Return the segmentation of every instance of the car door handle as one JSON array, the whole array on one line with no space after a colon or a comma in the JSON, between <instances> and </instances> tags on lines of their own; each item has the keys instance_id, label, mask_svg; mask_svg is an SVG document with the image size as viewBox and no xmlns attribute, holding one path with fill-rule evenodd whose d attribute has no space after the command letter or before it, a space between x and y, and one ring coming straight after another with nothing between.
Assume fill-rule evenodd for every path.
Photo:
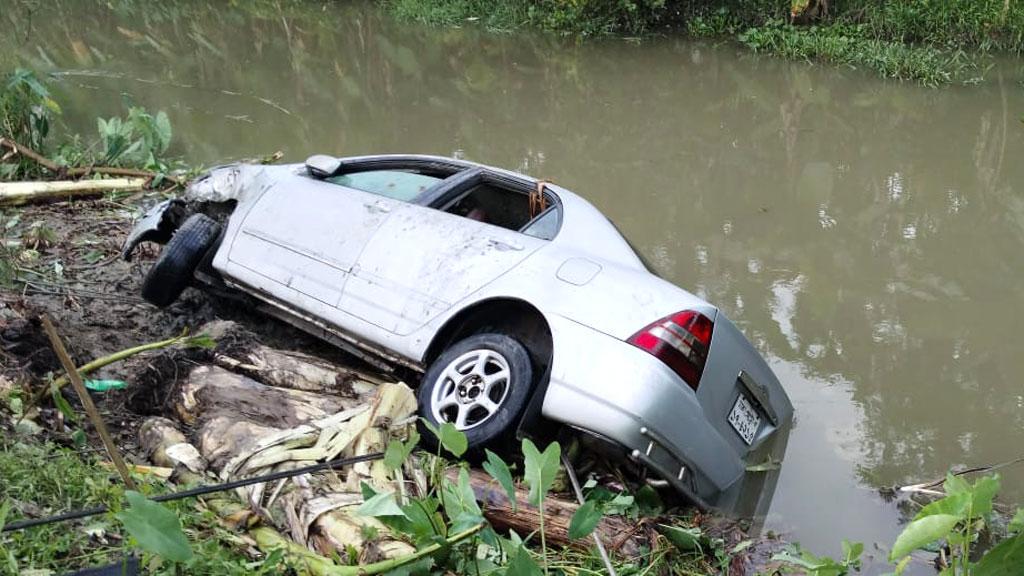
<instances>
[{"instance_id":1,"label":"car door handle","mask_svg":"<svg viewBox=\"0 0 1024 576\"><path fill-rule=\"evenodd\" d=\"M383 203L379 202L377 202L370 204L366 204L364 205L370 213L385 214L391 212L391 207Z\"/></svg>"},{"instance_id":2,"label":"car door handle","mask_svg":"<svg viewBox=\"0 0 1024 576\"><path fill-rule=\"evenodd\" d=\"M494 238L487 238L488 244L501 251L511 250L520 251L524 249L524 245L515 242Z\"/></svg>"}]
</instances>

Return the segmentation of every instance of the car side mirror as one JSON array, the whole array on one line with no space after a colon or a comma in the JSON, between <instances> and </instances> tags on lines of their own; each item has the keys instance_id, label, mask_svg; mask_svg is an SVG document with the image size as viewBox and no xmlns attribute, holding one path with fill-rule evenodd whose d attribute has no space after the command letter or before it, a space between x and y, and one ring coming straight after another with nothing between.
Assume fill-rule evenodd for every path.
<instances>
[{"instance_id":1,"label":"car side mirror","mask_svg":"<svg viewBox=\"0 0 1024 576\"><path fill-rule=\"evenodd\" d=\"M317 154L309 157L306 161L305 165L310 175L316 178L321 179L329 177L335 174L341 165L341 159L330 156L321 154Z\"/></svg>"}]
</instances>

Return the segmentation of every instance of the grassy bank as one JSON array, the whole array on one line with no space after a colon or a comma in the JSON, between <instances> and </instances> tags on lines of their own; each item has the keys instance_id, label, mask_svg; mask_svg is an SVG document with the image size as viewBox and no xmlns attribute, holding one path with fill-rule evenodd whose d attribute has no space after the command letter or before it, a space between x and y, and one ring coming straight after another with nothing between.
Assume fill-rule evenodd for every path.
<instances>
[{"instance_id":1,"label":"grassy bank","mask_svg":"<svg viewBox=\"0 0 1024 576\"><path fill-rule=\"evenodd\" d=\"M497 30L530 28L577 36L646 34L658 31L681 32L696 38L733 38L755 51L796 59L817 60L870 69L886 77L917 81L928 85L975 81L983 69L980 57L991 52L1020 53L1024 48L1024 1L1003 0L831 0L826 13L819 0L741 0L700 2L691 0L529 0L382 0L386 7L399 18L444 26L474 24Z\"/></svg>"}]
</instances>

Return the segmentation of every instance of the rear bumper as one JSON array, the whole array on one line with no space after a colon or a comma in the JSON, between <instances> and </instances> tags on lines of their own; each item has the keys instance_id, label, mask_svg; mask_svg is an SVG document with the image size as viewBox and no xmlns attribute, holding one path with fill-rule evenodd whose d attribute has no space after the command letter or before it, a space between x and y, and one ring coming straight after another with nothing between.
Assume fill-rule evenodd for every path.
<instances>
[{"instance_id":1,"label":"rear bumper","mask_svg":"<svg viewBox=\"0 0 1024 576\"><path fill-rule=\"evenodd\" d=\"M652 356L622 341L563 318L550 318L554 344L552 372L542 410L544 417L595 433L622 445L631 457L647 466L699 504L713 505L743 477L746 464L732 441L725 439L709 421L695 393L669 368Z\"/></svg>"}]
</instances>

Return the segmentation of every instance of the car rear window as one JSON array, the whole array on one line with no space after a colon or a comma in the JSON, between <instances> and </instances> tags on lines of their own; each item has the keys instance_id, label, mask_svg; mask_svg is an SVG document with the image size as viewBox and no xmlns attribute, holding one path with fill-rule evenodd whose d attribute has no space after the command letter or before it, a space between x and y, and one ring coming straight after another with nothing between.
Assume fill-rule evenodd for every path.
<instances>
[{"instance_id":1,"label":"car rear window","mask_svg":"<svg viewBox=\"0 0 1024 576\"><path fill-rule=\"evenodd\" d=\"M424 191L443 179L435 177L408 171L388 170L379 170L345 174L326 178L327 182L352 188L406 202L410 201Z\"/></svg>"}]
</instances>

